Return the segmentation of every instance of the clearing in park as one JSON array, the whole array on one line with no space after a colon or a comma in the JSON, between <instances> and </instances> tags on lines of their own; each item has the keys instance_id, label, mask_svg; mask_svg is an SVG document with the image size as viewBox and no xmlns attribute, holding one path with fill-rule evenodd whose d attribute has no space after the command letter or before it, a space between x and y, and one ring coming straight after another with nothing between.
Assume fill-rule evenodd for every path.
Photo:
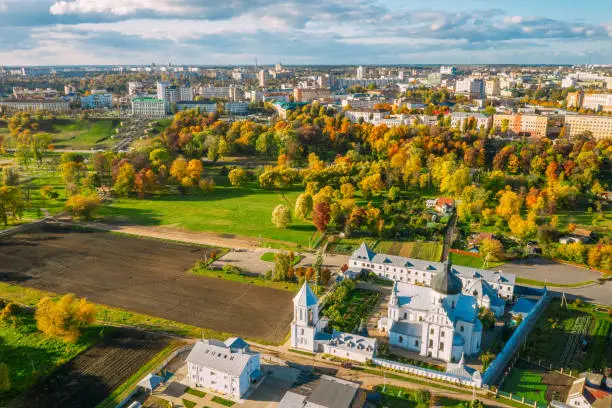
<instances>
[{"instance_id":1,"label":"clearing in park","mask_svg":"<svg viewBox=\"0 0 612 408\"><path fill-rule=\"evenodd\" d=\"M72 293L94 302L204 328L270 343L281 343L285 337L292 317L291 292L195 275L187 272L197 261L205 258L212 248L133 237L98 231L87 231L44 225L39 230L0 239L0 281L43 290L57 294Z\"/></svg>"}]
</instances>

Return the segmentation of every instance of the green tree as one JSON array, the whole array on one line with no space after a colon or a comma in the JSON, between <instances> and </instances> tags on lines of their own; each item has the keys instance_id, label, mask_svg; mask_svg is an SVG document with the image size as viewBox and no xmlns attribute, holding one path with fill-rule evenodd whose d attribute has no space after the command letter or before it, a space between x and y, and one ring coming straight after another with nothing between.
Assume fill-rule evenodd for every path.
<instances>
[{"instance_id":1,"label":"green tree","mask_svg":"<svg viewBox=\"0 0 612 408\"><path fill-rule=\"evenodd\" d=\"M22 217L24 206L24 201L21 192L17 187L11 186L0 187L0 216L7 227L9 218L16 220Z\"/></svg>"},{"instance_id":2,"label":"green tree","mask_svg":"<svg viewBox=\"0 0 612 408\"><path fill-rule=\"evenodd\" d=\"M10 375L10 371L9 366L5 363L1 362L3 363L0 363L0 391L5 392L6 392L10 391L12 387Z\"/></svg>"}]
</instances>

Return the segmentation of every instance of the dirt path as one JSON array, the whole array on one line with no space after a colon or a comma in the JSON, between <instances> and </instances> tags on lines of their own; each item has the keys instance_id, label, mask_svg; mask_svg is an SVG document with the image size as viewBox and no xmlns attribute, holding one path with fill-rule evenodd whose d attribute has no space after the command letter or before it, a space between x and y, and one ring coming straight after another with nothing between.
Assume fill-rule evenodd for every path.
<instances>
[{"instance_id":1,"label":"dirt path","mask_svg":"<svg viewBox=\"0 0 612 408\"><path fill-rule=\"evenodd\" d=\"M456 210L452 216L447 227L444 239L443 246L443 250L441 258L441 262L445 262L448 258L453 236L456 223L457 219L457 215Z\"/></svg>"},{"instance_id":2,"label":"dirt path","mask_svg":"<svg viewBox=\"0 0 612 408\"><path fill-rule=\"evenodd\" d=\"M103 230L123 233L145 237L170 240L196 244L241 249L254 249L260 247L258 238L240 236L229 234L222 234L206 232L184 230L166 226L141 226L131 225L109 224L98 222L82 222L74 221L69 218L61 218L59 221L66 224L83 226ZM290 245L292 244L281 241L276 242Z\"/></svg>"}]
</instances>

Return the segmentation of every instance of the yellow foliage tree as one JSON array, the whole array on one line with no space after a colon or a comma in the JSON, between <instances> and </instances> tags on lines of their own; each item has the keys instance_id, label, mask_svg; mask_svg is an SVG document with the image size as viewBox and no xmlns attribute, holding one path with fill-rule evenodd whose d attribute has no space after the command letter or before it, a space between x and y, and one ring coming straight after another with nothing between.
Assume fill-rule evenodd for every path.
<instances>
[{"instance_id":1,"label":"yellow foliage tree","mask_svg":"<svg viewBox=\"0 0 612 408\"><path fill-rule=\"evenodd\" d=\"M496 214L505 219L508 220L514 215L518 214L522 205L522 199L517 193L513 192L511 188L508 185L505 190L500 191L498 194L499 200L499 204L496 209Z\"/></svg>"},{"instance_id":2,"label":"yellow foliage tree","mask_svg":"<svg viewBox=\"0 0 612 408\"><path fill-rule=\"evenodd\" d=\"M93 304L87 302L85 298L77 299L73 294L67 294L55 303L51 298L45 297L39 301L35 315L38 329L46 335L56 337L60 337L67 341L76 342L80 336L82 328L94 321L95 315L95 308Z\"/></svg>"}]
</instances>

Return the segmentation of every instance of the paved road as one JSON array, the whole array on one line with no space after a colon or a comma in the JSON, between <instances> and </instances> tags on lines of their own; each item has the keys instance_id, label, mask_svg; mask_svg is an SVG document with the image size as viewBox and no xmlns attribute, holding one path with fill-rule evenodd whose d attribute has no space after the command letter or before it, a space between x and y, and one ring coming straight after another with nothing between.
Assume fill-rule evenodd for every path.
<instances>
[{"instance_id":1,"label":"paved road","mask_svg":"<svg viewBox=\"0 0 612 408\"><path fill-rule=\"evenodd\" d=\"M253 273L264 274L269 270L273 269L275 263L263 261L259 258L266 252L279 252L279 250L267 248L254 248L252 249L246 249L235 251L231 251L212 264L213 269L220 269L226 265L231 265L239 267L244 270ZM324 267L329 268L332 272L336 270L348 261L348 256L342 255L325 254L324 259ZM305 267L312 266L315 260L315 254L307 253L303 253L295 252L304 258L296 265Z\"/></svg>"},{"instance_id":2,"label":"paved road","mask_svg":"<svg viewBox=\"0 0 612 408\"><path fill-rule=\"evenodd\" d=\"M536 257L536 258L521 259L509 262L499 267L502 271L515 274L517 277L545 282L546 281L561 284L570 284L582 282L593 281L601 276L599 272L585 268L556 262L549 259Z\"/></svg>"}]
</instances>

